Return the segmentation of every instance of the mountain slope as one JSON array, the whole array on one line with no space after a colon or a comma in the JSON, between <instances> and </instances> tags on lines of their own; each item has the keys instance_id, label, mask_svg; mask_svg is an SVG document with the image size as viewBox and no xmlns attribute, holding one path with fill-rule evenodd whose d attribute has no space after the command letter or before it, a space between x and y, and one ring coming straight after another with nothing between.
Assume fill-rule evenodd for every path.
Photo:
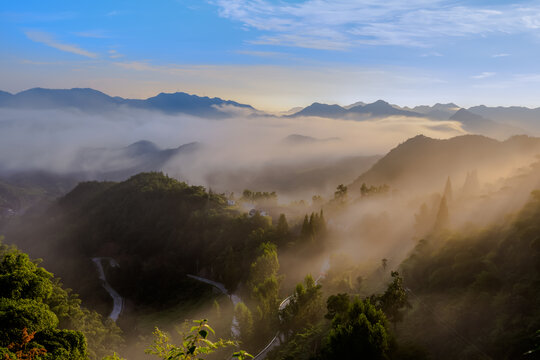
<instances>
[{"instance_id":1,"label":"mountain slope","mask_svg":"<svg viewBox=\"0 0 540 360\"><path fill-rule=\"evenodd\" d=\"M446 179L449 175L460 178L469 171L477 169L480 175L485 171L503 171L509 168L518 167L520 163L527 164L527 161L533 161L535 155L540 154L540 139L523 136L516 136L502 142L479 135L464 135L445 140L434 139L419 135L404 142L392 150L352 183L351 187L352 191L358 191L363 182L369 185L386 184L403 189L410 188L426 187L428 189L437 189L444 185Z\"/></svg>"},{"instance_id":2,"label":"mountain slope","mask_svg":"<svg viewBox=\"0 0 540 360\"><path fill-rule=\"evenodd\" d=\"M447 120L458 111L460 107L453 103L443 104L437 103L432 106L421 105L423 106L417 106L411 109L406 109L426 115L426 117L433 119L440 120Z\"/></svg>"},{"instance_id":3,"label":"mountain slope","mask_svg":"<svg viewBox=\"0 0 540 360\"><path fill-rule=\"evenodd\" d=\"M318 103L315 103L291 115L291 117L306 116L314 116L332 118L340 118L357 119L374 118L399 115L404 116L414 116L423 117L422 114L411 111L399 109L382 100L379 100L370 104L365 104L361 102L356 103L345 108L338 105L330 105Z\"/></svg>"},{"instance_id":4,"label":"mountain slope","mask_svg":"<svg viewBox=\"0 0 540 360\"><path fill-rule=\"evenodd\" d=\"M382 100L379 100L370 104L354 106L347 111L351 114L368 114L372 117L376 117L395 116L399 115L404 116L410 116L423 117L423 115L419 113L405 110L398 109L394 107L388 103Z\"/></svg>"},{"instance_id":5,"label":"mountain slope","mask_svg":"<svg viewBox=\"0 0 540 360\"><path fill-rule=\"evenodd\" d=\"M186 154L190 154L196 151L200 148L200 144L196 143L191 143L182 145L176 148L166 149L161 149L155 144L149 141L142 140L125 147L119 148L92 148L82 149L75 158L71 167L72 171L76 173L86 174L84 178L90 178L102 180L123 180L140 172L157 171L163 170L166 163L179 155Z\"/></svg>"},{"instance_id":6,"label":"mountain slope","mask_svg":"<svg viewBox=\"0 0 540 360\"><path fill-rule=\"evenodd\" d=\"M67 107L79 109L85 111L100 111L111 110L123 102L123 99L111 97L99 91L87 88L61 89L54 89L35 88L23 91L11 96L8 100L4 102L2 106L7 107L11 107L33 109L50 109Z\"/></svg>"},{"instance_id":7,"label":"mountain slope","mask_svg":"<svg viewBox=\"0 0 540 360\"><path fill-rule=\"evenodd\" d=\"M496 122L473 113L465 109L460 109L448 119L460 122L465 130L471 133L481 134L495 138L504 139L511 135L522 134L525 132L518 128Z\"/></svg>"},{"instance_id":8,"label":"mountain slope","mask_svg":"<svg viewBox=\"0 0 540 360\"><path fill-rule=\"evenodd\" d=\"M134 108L160 111L170 114L181 113L205 117L219 118L228 116L226 111L219 110L220 106L231 106L254 110L250 105L241 104L233 101L228 101L217 98L201 97L180 92L170 94L162 93L144 100L134 99L126 99L119 97L112 97L99 91L87 88L59 89L32 88L13 95L5 92L0 93L0 106L9 108L40 109L73 108L92 113L116 110L121 106Z\"/></svg>"},{"instance_id":9,"label":"mountain slope","mask_svg":"<svg viewBox=\"0 0 540 360\"><path fill-rule=\"evenodd\" d=\"M507 107L489 107L482 105L471 107L468 110L473 113L493 120L498 122L520 127L528 130L536 134L540 134L540 108L531 108L515 106Z\"/></svg>"},{"instance_id":10,"label":"mountain slope","mask_svg":"<svg viewBox=\"0 0 540 360\"><path fill-rule=\"evenodd\" d=\"M333 105L323 104L315 102L309 106L289 116L290 117L308 116L312 116L332 118L340 118L344 116L348 113L348 110L343 108L338 105Z\"/></svg>"},{"instance_id":11,"label":"mountain slope","mask_svg":"<svg viewBox=\"0 0 540 360\"><path fill-rule=\"evenodd\" d=\"M268 220L258 216L248 218L227 205L226 197L211 193L199 186L190 186L159 173L142 173L120 183L108 182L83 182L42 213L28 214L11 223L6 232L7 237L35 257L41 257L50 269L61 276L67 285L74 288L85 298L93 299L95 288L84 285L98 282L90 257L98 256L110 256L120 263L120 268L111 274L111 282L116 290L129 300L141 306L165 307L177 303L178 298L194 296L193 283L184 275L198 273L215 274L215 279L233 287L248 273L250 264L264 238L253 238L249 236L255 229L268 230L271 226Z\"/></svg>"},{"instance_id":12,"label":"mountain slope","mask_svg":"<svg viewBox=\"0 0 540 360\"><path fill-rule=\"evenodd\" d=\"M145 100L125 100L126 104L133 107L151 110L158 110L167 113L182 113L206 117L223 117L227 115L217 107L222 106L232 106L254 110L250 105L246 105L231 101L226 101L218 98L201 97L180 92L170 94L161 93L154 97L151 97Z\"/></svg>"},{"instance_id":13,"label":"mountain slope","mask_svg":"<svg viewBox=\"0 0 540 360\"><path fill-rule=\"evenodd\" d=\"M477 231L432 234L420 242L401 267L412 305L412 309L405 316L399 332L398 340L415 342L429 351L432 359L515 359L538 358L538 354L523 355L530 350L538 348L538 330L540 326L540 246L540 191L535 190L529 201L517 214L509 215L501 222Z\"/></svg>"}]
</instances>

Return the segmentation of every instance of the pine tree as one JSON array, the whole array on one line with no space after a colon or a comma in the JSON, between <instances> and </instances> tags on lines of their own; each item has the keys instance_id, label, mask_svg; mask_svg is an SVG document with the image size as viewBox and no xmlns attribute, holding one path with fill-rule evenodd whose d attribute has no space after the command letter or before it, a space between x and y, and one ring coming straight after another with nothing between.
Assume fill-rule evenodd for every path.
<instances>
[{"instance_id":1,"label":"pine tree","mask_svg":"<svg viewBox=\"0 0 540 360\"><path fill-rule=\"evenodd\" d=\"M445 187L443 195L450 204L453 200L453 194L451 182L450 177L448 176Z\"/></svg>"},{"instance_id":2,"label":"pine tree","mask_svg":"<svg viewBox=\"0 0 540 360\"><path fill-rule=\"evenodd\" d=\"M437 215L434 228L436 231L442 229L448 225L449 215L446 199L445 197L442 197Z\"/></svg>"}]
</instances>

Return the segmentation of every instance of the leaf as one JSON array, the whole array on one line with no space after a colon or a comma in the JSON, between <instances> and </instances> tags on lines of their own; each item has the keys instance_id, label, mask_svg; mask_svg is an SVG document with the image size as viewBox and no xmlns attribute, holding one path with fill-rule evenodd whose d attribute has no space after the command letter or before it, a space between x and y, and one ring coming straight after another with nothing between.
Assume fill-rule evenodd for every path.
<instances>
[{"instance_id":1,"label":"leaf","mask_svg":"<svg viewBox=\"0 0 540 360\"><path fill-rule=\"evenodd\" d=\"M212 327L211 328L208 324L204 324L205 329L206 328L215 335L215 332Z\"/></svg>"}]
</instances>

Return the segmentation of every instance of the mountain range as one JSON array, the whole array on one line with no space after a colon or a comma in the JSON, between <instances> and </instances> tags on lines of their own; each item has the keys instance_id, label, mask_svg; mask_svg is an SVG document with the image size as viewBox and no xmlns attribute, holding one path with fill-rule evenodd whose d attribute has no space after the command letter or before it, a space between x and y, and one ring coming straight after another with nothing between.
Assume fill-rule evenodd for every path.
<instances>
[{"instance_id":1,"label":"mountain range","mask_svg":"<svg viewBox=\"0 0 540 360\"><path fill-rule=\"evenodd\" d=\"M228 117L228 113L222 107L231 106L245 109L254 110L251 106L217 98L202 97L181 92L171 93L161 93L156 96L145 99L127 99L119 97L112 97L99 91L89 88L55 89L34 88L14 94L2 91L0 93L0 107L9 108L41 109L73 108L87 112L103 112L112 111L123 107L159 111L169 114L175 114L180 113L203 117L216 118Z\"/></svg>"},{"instance_id":2,"label":"mountain range","mask_svg":"<svg viewBox=\"0 0 540 360\"><path fill-rule=\"evenodd\" d=\"M403 190L411 188L437 189L442 188L446 180L450 176L456 181L462 181L470 171L478 171L479 176L496 173L501 174L522 167L527 168L540 153L540 138L531 137L523 135L511 137L503 142L479 135L465 135L447 139L434 139L422 135L418 135L400 144L375 163L372 167L357 178L350 186L351 191L359 191L362 184L373 185L387 184L393 187Z\"/></svg>"},{"instance_id":3,"label":"mountain range","mask_svg":"<svg viewBox=\"0 0 540 360\"><path fill-rule=\"evenodd\" d=\"M346 107L335 104L325 104L316 102L304 108L296 108L292 111L283 113L282 117L319 117L362 121L393 116L416 117L429 119L434 121L451 120L460 122L465 130L472 133L503 139L513 135L526 133L534 135L540 135L540 108L512 107L489 107L481 105L464 109L453 103L443 104L438 103L432 106L400 107L381 100L371 103L357 102ZM224 118L232 116L230 109L238 109L256 111L251 105L216 98L202 97L181 92L171 93L162 93L146 99L128 99L120 97L113 97L91 88L55 89L34 88L14 94L0 90L0 108L35 109L77 109L84 112L103 113L123 108L140 109L162 112L168 114L185 114L209 118ZM262 112L256 112L261 115L269 115Z\"/></svg>"},{"instance_id":4,"label":"mountain range","mask_svg":"<svg viewBox=\"0 0 540 360\"><path fill-rule=\"evenodd\" d=\"M314 116L336 118L345 118L349 119L366 118L375 118L399 115L404 116L411 116L422 117L425 115L415 112L398 108L397 108L382 100L379 100L371 104L357 103L350 106L344 107L335 104L331 105L315 103L289 116L289 117L310 116Z\"/></svg>"},{"instance_id":5,"label":"mountain range","mask_svg":"<svg viewBox=\"0 0 540 360\"><path fill-rule=\"evenodd\" d=\"M503 140L513 135L528 133L532 135L540 134L540 108L534 109L519 107L502 108L504 107L492 108L481 105L468 109L462 108L453 103L444 104L438 103L432 106L400 107L381 100L368 104L358 102L348 106L331 105L319 103L314 103L292 114L286 116L295 117L308 116L361 121L377 119L392 116L397 116L425 118L435 121L444 121L448 120L460 122L464 130L470 133L483 135Z\"/></svg>"}]
</instances>

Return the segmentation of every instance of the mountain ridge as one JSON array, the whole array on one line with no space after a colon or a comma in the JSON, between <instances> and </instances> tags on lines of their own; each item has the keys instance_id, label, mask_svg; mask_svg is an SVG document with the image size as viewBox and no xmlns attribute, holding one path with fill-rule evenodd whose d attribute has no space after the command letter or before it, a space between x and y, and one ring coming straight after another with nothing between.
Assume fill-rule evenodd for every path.
<instances>
[{"instance_id":1,"label":"mountain ridge","mask_svg":"<svg viewBox=\"0 0 540 360\"><path fill-rule=\"evenodd\" d=\"M441 188L448 176L455 176L460 177L469 170L495 168L512 163L515 156L528 156L533 160L535 155L540 152L540 138L530 137L525 135L513 136L504 141L497 140L481 135L464 135L446 139L434 139L421 134L409 139L392 149L369 169L352 182L350 186L351 190L358 191L363 183L370 185L379 185L386 184L403 188L420 184L434 189ZM442 171L440 164L444 164Z\"/></svg>"},{"instance_id":2,"label":"mountain ridge","mask_svg":"<svg viewBox=\"0 0 540 360\"><path fill-rule=\"evenodd\" d=\"M8 92L0 91L0 107L11 108L40 109L73 108L88 112L104 112L117 109L123 106L125 107L159 111L169 114L183 113L190 115L218 118L227 117L227 112L220 110L220 106L232 106L245 109L255 110L251 105L243 104L230 100L224 100L220 98L194 95L183 92L167 93L162 93L146 99L131 99L119 97L114 97L97 90L89 88L55 89L38 88L29 89L13 94Z\"/></svg>"}]
</instances>

